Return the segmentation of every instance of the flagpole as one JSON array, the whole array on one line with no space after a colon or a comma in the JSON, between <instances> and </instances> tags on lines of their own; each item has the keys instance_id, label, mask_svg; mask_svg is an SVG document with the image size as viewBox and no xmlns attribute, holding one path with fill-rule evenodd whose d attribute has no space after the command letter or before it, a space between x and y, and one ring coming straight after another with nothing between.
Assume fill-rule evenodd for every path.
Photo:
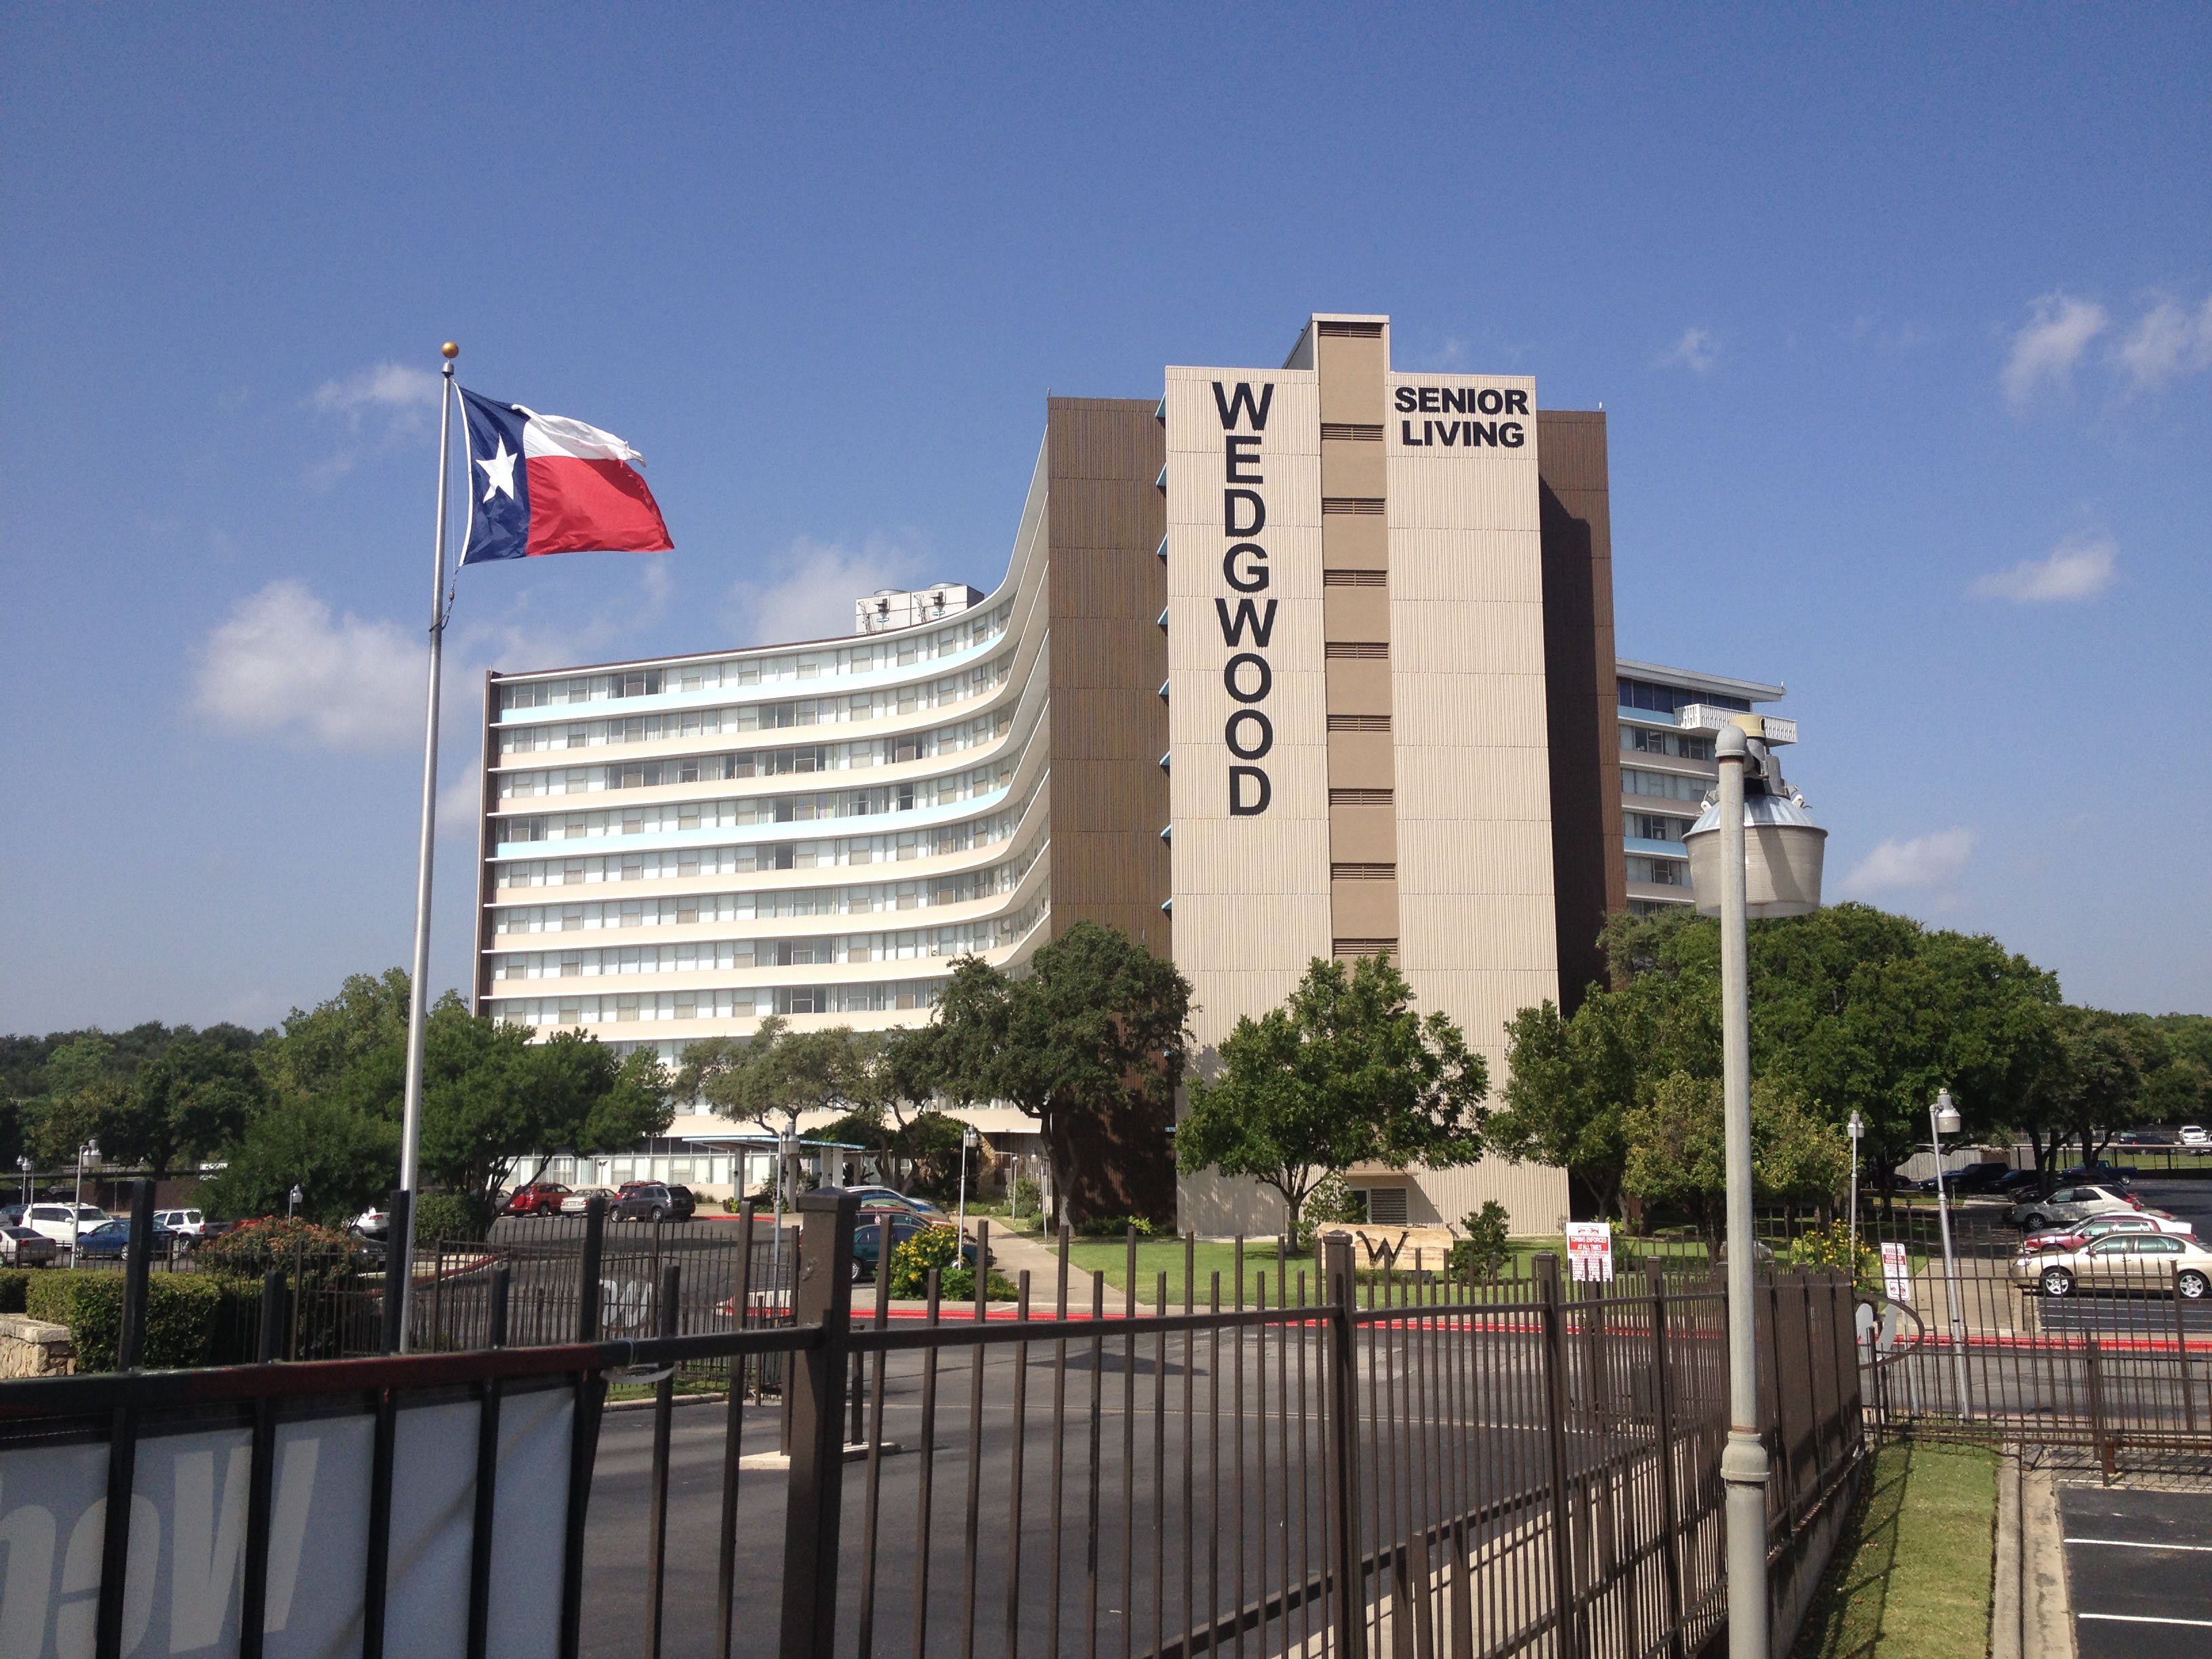
<instances>
[{"instance_id":1,"label":"flagpole","mask_svg":"<svg viewBox=\"0 0 2212 1659\"><path fill-rule=\"evenodd\" d=\"M411 973L399 1186L405 1197L403 1214L392 1216L387 1246L386 1295L398 1297L398 1337L401 1352L410 1349L414 1220L418 1186L435 823L442 635L446 619L445 592L449 484L450 429L457 344L449 341L441 348L443 357L437 495L416 927Z\"/></svg>"}]
</instances>

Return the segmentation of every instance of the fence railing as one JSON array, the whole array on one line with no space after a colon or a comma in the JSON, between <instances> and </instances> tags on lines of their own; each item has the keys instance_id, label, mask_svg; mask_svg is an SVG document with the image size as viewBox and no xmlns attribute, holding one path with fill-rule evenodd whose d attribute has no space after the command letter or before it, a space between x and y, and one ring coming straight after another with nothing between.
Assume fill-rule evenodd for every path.
<instances>
[{"instance_id":1,"label":"fence railing","mask_svg":"<svg viewBox=\"0 0 2212 1659\"><path fill-rule=\"evenodd\" d=\"M1723 1619L1719 1448L1727 1429L1724 1297L1717 1285L1647 1273L1607 1285L1564 1284L1554 1257L1522 1281L1358 1276L1348 1239L1248 1285L1199 1279L1187 1246L1179 1299L1159 1272L1147 1306L1059 1261L1048 1290L1022 1273L1012 1307L946 1307L934 1279L915 1318L852 1309L854 1200L825 1192L803 1198L790 1298L769 1325L682 1334L694 1263L663 1245L648 1336L601 1329L605 1295L580 1295L566 1341L514 1347L528 1263L495 1258L483 1281L483 1350L0 1383L0 1521L10 1638L116 1656L144 1642L258 1656L274 1645L386 1652L804 1656L1327 1654L1642 1656L1697 1651ZM1784 1556L1846 1489L1863 1446L1850 1288L1841 1275L1785 1275L1762 1281L1759 1334L1771 1457L1771 1545ZM708 1411L677 1411L677 1366L699 1363L772 1364L786 1383L774 1406L738 1386ZM611 1384L651 1382L650 1412L602 1418Z\"/></svg>"}]
</instances>

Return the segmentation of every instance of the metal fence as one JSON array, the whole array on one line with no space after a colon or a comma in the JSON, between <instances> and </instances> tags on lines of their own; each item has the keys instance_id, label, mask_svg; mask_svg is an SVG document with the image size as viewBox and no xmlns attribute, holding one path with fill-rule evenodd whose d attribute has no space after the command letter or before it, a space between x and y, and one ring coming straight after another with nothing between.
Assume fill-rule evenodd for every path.
<instances>
[{"instance_id":1,"label":"metal fence","mask_svg":"<svg viewBox=\"0 0 2212 1659\"><path fill-rule=\"evenodd\" d=\"M557 1346L0 1384L0 1474L17 1450L70 1434L106 1447L108 1492L130 1492L141 1441L205 1413L252 1429L231 1467L246 1471L236 1651L258 1655L269 1630L271 1536L290 1481L273 1468L288 1431L347 1407L374 1417L358 1493L365 1551L356 1630L365 1659L420 1647L386 1616L438 1549L407 1540L419 1425L468 1404L477 1455L445 1504L455 1651L488 1652L513 1549L513 1494L550 1464L505 1460L526 1393L556 1384L568 1451L544 1653L858 1656L1308 1654L1646 1656L1698 1651L1723 1620L1719 1450L1727 1426L1723 1292L1710 1280L1646 1273L1607 1285L1564 1284L1554 1257L1517 1282L1357 1273L1348 1239L1245 1283L1198 1277L1187 1244L1181 1284L1079 1289L1064 1252L1048 1290L1021 1274L1014 1305L946 1307L933 1280L921 1308L852 1310L853 1203L831 1192L805 1198L787 1318L682 1335L694 1262L662 1243L650 1337L602 1330L606 1297L581 1293ZM1766 1279L1760 1305L1773 1553L1787 1558L1846 1492L1864 1445L1850 1286L1839 1273ZM678 1411L676 1366L738 1360L790 1367L774 1407L741 1386L708 1408ZM122 1565L140 1546L131 1504L109 1504L97 1616L97 1653L122 1651ZM489 1261L480 1328L494 1342L520 1336L527 1262ZM652 1381L648 1413L601 1417L611 1384ZM535 1652L517 1613L500 1650ZM444 1315L477 1320L451 1291Z\"/></svg>"},{"instance_id":2,"label":"metal fence","mask_svg":"<svg viewBox=\"0 0 2212 1659\"><path fill-rule=\"evenodd\" d=\"M1953 1243L1948 1269L1933 1212L1917 1209L1869 1218L1865 1236L1873 1252L1889 1243L1902 1258L1869 1273L1882 1288L1880 1322L1866 1334L1869 1406L1881 1429L2091 1449L2110 1472L2123 1461L2212 1456L2212 1283L2204 1261L2137 1232L2112 1233L2084 1250L2028 1252L2000 1206L1967 1204L1952 1209Z\"/></svg>"}]
</instances>

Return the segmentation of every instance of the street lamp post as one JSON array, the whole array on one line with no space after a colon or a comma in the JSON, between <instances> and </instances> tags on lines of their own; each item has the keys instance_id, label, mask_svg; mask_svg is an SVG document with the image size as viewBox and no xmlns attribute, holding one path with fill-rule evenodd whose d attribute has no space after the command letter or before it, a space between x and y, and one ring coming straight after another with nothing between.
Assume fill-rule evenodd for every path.
<instances>
[{"instance_id":1,"label":"street lamp post","mask_svg":"<svg viewBox=\"0 0 2212 1659\"><path fill-rule=\"evenodd\" d=\"M963 1125L961 1146L958 1211L957 1226L964 1237L964 1212L969 1158L977 1143L976 1131L972 1125Z\"/></svg>"},{"instance_id":2,"label":"street lamp post","mask_svg":"<svg viewBox=\"0 0 2212 1659\"><path fill-rule=\"evenodd\" d=\"M97 1166L100 1156L96 1141L81 1144L77 1151L75 1196L71 1207L70 1261L72 1267L76 1267L82 1202L82 1186L84 1170L88 1158Z\"/></svg>"},{"instance_id":3,"label":"street lamp post","mask_svg":"<svg viewBox=\"0 0 2212 1659\"><path fill-rule=\"evenodd\" d=\"M17 1161L22 1176L24 1205L27 1207L32 1201L31 1187L31 1173L33 1166L32 1159L27 1156L20 1156Z\"/></svg>"},{"instance_id":4,"label":"street lamp post","mask_svg":"<svg viewBox=\"0 0 2212 1659\"><path fill-rule=\"evenodd\" d=\"M1932 1150L1936 1164L1935 1178L1938 1200L1939 1219L1945 1265L1946 1302L1952 1348L1955 1407L1962 1420L1970 1416L1963 1330L1951 1233L1948 1224L1947 1187L1942 1159L1942 1136L1960 1133L1962 1120L1947 1088L1941 1090L1929 1109Z\"/></svg>"},{"instance_id":5,"label":"street lamp post","mask_svg":"<svg viewBox=\"0 0 2212 1659\"><path fill-rule=\"evenodd\" d=\"M303 1197L302 1188L295 1182L291 1188L288 1195L288 1218L295 1214L297 1206Z\"/></svg>"},{"instance_id":6,"label":"street lamp post","mask_svg":"<svg viewBox=\"0 0 2212 1659\"><path fill-rule=\"evenodd\" d=\"M1856 1211L1859 1152L1865 1126L1860 1113L1855 1108L1845 1124L1850 1144L1850 1182L1849 1205L1849 1229L1851 1273L1855 1282L1858 1273Z\"/></svg>"},{"instance_id":7,"label":"street lamp post","mask_svg":"<svg viewBox=\"0 0 2212 1659\"><path fill-rule=\"evenodd\" d=\"M1771 1609L1767 1577L1769 1461L1760 1432L1756 1332L1747 989L1747 921L1807 914L1818 907L1825 836L1782 780L1771 748L1795 738L1795 723L1692 705L1677 715L1683 727L1715 731L1718 778L1715 794L1685 838L1699 912L1720 916L1726 1185L1726 1279L1730 1425L1720 1465L1724 1485L1729 1659L1769 1659Z\"/></svg>"}]
</instances>

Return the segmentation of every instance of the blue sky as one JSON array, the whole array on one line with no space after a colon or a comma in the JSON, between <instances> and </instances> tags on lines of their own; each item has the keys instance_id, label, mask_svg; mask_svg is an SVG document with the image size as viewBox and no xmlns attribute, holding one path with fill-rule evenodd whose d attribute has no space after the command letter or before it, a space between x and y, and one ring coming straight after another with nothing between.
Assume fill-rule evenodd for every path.
<instances>
[{"instance_id":1,"label":"blue sky","mask_svg":"<svg viewBox=\"0 0 2212 1659\"><path fill-rule=\"evenodd\" d=\"M1165 362L1275 364L1311 309L1389 312L1401 367L1534 374L1543 403L1609 411L1619 643L1626 654L1786 682L1806 738L1790 769L1831 834L1829 890L1996 936L2059 973L2069 997L2122 1008L2211 1010L2207 524L2212 465L2212 12L2160 7L1863 11L1492 9L141 9L9 6L0 15L0 422L9 830L0 1029L276 1018L409 951L434 452L428 378L450 336L470 386L611 428L642 449L679 550L662 558L588 555L466 573L450 638L446 781L466 780L481 673L836 630L854 593L907 579L997 581L1040 434L1045 393L1153 396ZM473 824L449 817L434 963L440 984L465 981Z\"/></svg>"}]
</instances>

